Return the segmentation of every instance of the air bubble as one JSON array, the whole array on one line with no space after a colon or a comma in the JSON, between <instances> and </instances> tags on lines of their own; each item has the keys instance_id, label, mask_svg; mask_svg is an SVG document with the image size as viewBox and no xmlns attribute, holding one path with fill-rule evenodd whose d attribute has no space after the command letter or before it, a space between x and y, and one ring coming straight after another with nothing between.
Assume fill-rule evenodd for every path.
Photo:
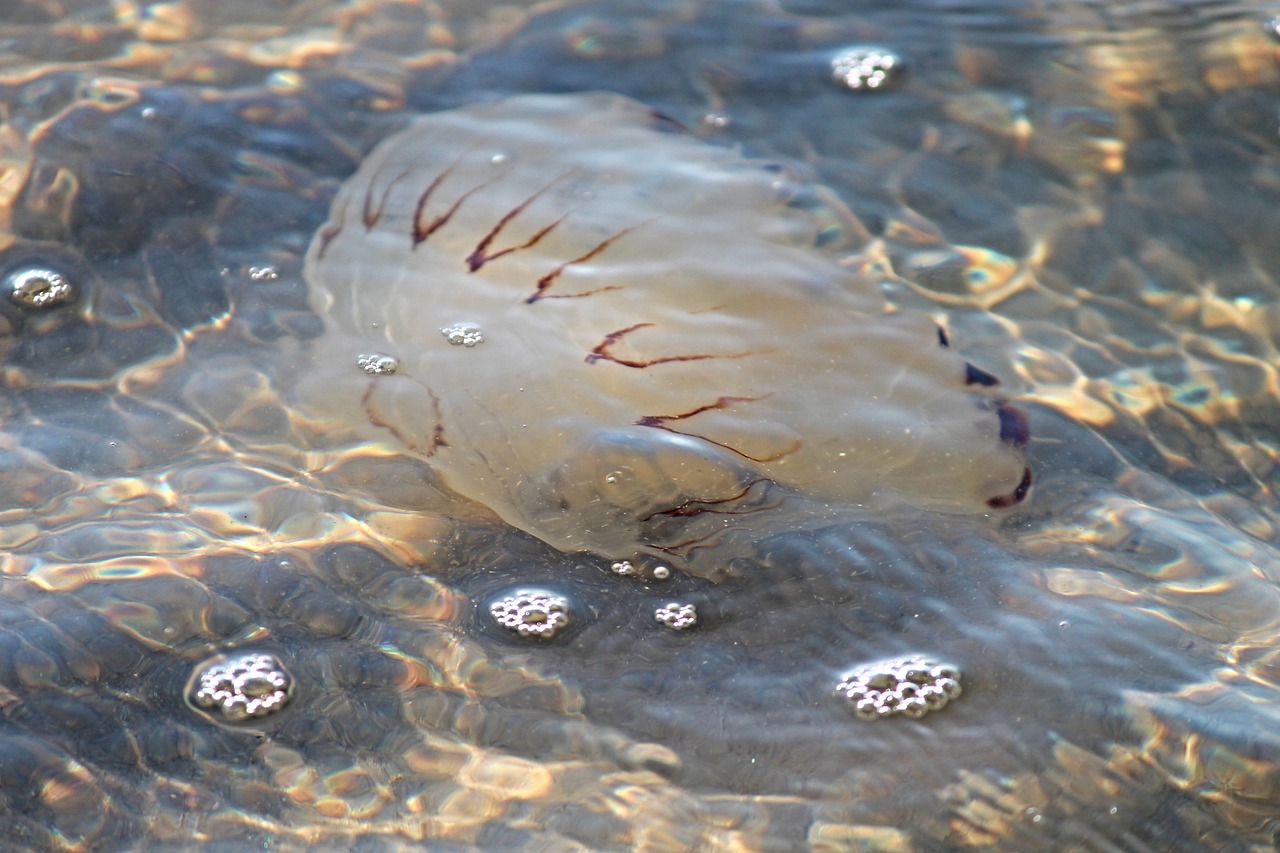
<instances>
[{"instance_id":1,"label":"air bubble","mask_svg":"<svg viewBox=\"0 0 1280 853\"><path fill-rule=\"evenodd\" d=\"M925 681L932 681L936 683L942 679L947 679L958 680L960 676L959 670L953 666L944 664L932 667L928 670L929 678Z\"/></svg>"},{"instance_id":2,"label":"air bubble","mask_svg":"<svg viewBox=\"0 0 1280 853\"><path fill-rule=\"evenodd\" d=\"M569 623L569 603L565 597L543 591L523 590L493 602L490 607L490 613L499 624L522 637L551 638Z\"/></svg>"},{"instance_id":3,"label":"air bubble","mask_svg":"<svg viewBox=\"0 0 1280 853\"><path fill-rule=\"evenodd\" d=\"M902 668L898 674L899 679L916 684L925 684L931 682L936 675L928 668L921 666L913 665L909 665Z\"/></svg>"},{"instance_id":4,"label":"air bubble","mask_svg":"<svg viewBox=\"0 0 1280 853\"><path fill-rule=\"evenodd\" d=\"M229 658L219 658L202 665L188 688L188 700L196 707L218 717L223 722L238 723L275 714L288 703L293 687L293 678L274 655L258 653Z\"/></svg>"},{"instance_id":5,"label":"air bubble","mask_svg":"<svg viewBox=\"0 0 1280 853\"><path fill-rule=\"evenodd\" d=\"M863 682L869 687L878 690L885 690L890 688L898 682L895 676L892 672L870 672L863 678Z\"/></svg>"},{"instance_id":6,"label":"air bubble","mask_svg":"<svg viewBox=\"0 0 1280 853\"><path fill-rule=\"evenodd\" d=\"M457 346L474 347L483 342L484 338L482 332L477 326L470 324L457 324L439 329L441 333L451 345Z\"/></svg>"},{"instance_id":7,"label":"air bubble","mask_svg":"<svg viewBox=\"0 0 1280 853\"><path fill-rule=\"evenodd\" d=\"M366 374L375 375L391 375L397 371L399 364L398 359L392 356L373 353L375 354L362 354L357 357L357 364Z\"/></svg>"},{"instance_id":8,"label":"air bubble","mask_svg":"<svg viewBox=\"0 0 1280 853\"><path fill-rule=\"evenodd\" d=\"M694 627L697 623L696 607L692 604L681 604L677 602L670 602L657 609L655 613L655 618L659 623L676 630L684 630Z\"/></svg>"},{"instance_id":9,"label":"air bubble","mask_svg":"<svg viewBox=\"0 0 1280 853\"><path fill-rule=\"evenodd\" d=\"M875 719L880 716L879 711L880 704L876 698L867 697L859 700L855 703L855 712L860 718L867 719Z\"/></svg>"},{"instance_id":10,"label":"air bubble","mask_svg":"<svg viewBox=\"0 0 1280 853\"><path fill-rule=\"evenodd\" d=\"M637 565L628 560L619 560L611 563L610 568L612 572L620 576L659 580L667 580L671 575L671 569L664 565L657 565L650 569L642 565Z\"/></svg>"},{"instance_id":11,"label":"air bubble","mask_svg":"<svg viewBox=\"0 0 1280 853\"><path fill-rule=\"evenodd\" d=\"M959 670L951 665L915 656L865 664L846 675L835 689L854 706L855 715L863 719L874 719L900 714L916 720L930 712L940 710L962 693Z\"/></svg>"},{"instance_id":12,"label":"air bubble","mask_svg":"<svg viewBox=\"0 0 1280 853\"><path fill-rule=\"evenodd\" d=\"M888 86L895 80L902 68L903 63L898 55L884 48L868 46L852 46L843 50L832 59L831 64L832 75L834 80L849 89L857 91L869 90L874 91Z\"/></svg>"},{"instance_id":13,"label":"air bubble","mask_svg":"<svg viewBox=\"0 0 1280 853\"><path fill-rule=\"evenodd\" d=\"M5 285L10 301L24 308L31 309L49 309L65 303L74 298L75 288L67 278L57 271L41 268L29 268L10 273Z\"/></svg>"},{"instance_id":14,"label":"air bubble","mask_svg":"<svg viewBox=\"0 0 1280 853\"><path fill-rule=\"evenodd\" d=\"M949 700L945 692L942 688L935 686L927 686L922 688L919 695L925 702L931 710L938 710L945 706Z\"/></svg>"}]
</instances>

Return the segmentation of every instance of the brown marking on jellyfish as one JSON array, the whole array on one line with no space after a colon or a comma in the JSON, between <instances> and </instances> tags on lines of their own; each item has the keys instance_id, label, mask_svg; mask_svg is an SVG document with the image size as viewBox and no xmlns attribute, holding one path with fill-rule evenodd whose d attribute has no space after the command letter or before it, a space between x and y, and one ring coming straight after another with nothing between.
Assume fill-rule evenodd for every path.
<instances>
[{"instance_id":1,"label":"brown marking on jellyfish","mask_svg":"<svg viewBox=\"0 0 1280 853\"><path fill-rule=\"evenodd\" d=\"M332 218L331 223L323 227L317 234L318 248L316 256L318 260L323 258L333 240L341 233L343 227L342 223L345 218L346 209L350 200L348 196L343 198L342 205Z\"/></svg>"},{"instance_id":2,"label":"brown marking on jellyfish","mask_svg":"<svg viewBox=\"0 0 1280 853\"><path fill-rule=\"evenodd\" d=\"M654 427L676 434L699 439L729 451L747 460L758 463L767 463L776 461L797 451L803 443L798 439L786 448L774 454L762 457L755 457L745 453L730 445L696 433L682 431L659 425Z\"/></svg>"},{"instance_id":3,"label":"brown marking on jellyfish","mask_svg":"<svg viewBox=\"0 0 1280 853\"><path fill-rule=\"evenodd\" d=\"M319 248L317 252L317 258L322 259L333 240L336 239L342 230L342 223L334 223L323 228L318 234Z\"/></svg>"},{"instance_id":4,"label":"brown marking on jellyfish","mask_svg":"<svg viewBox=\"0 0 1280 853\"><path fill-rule=\"evenodd\" d=\"M589 296L604 292L619 290L623 289L623 285L609 285L589 290L576 293L564 294L550 294L540 298L553 299L569 299L580 298ZM526 300L527 303L532 300Z\"/></svg>"},{"instance_id":5,"label":"brown marking on jellyfish","mask_svg":"<svg viewBox=\"0 0 1280 853\"><path fill-rule=\"evenodd\" d=\"M529 248L535 245L544 237L564 221L569 214L565 214L538 231L524 243L502 249L487 255L484 250L501 227L513 216L520 211L519 207L511 213L504 217L467 258L467 264L471 273L480 269L485 263L513 252Z\"/></svg>"},{"instance_id":6,"label":"brown marking on jellyfish","mask_svg":"<svg viewBox=\"0 0 1280 853\"><path fill-rule=\"evenodd\" d=\"M526 298L525 302L531 304L541 299L556 296L547 292L566 268L572 265L586 262L597 256L615 242L640 226L634 225L623 229L602 241L585 253L569 261L564 262L540 278L537 283L535 292ZM608 290L618 289L618 286L610 286L579 294L571 294L575 296L588 295Z\"/></svg>"},{"instance_id":7,"label":"brown marking on jellyfish","mask_svg":"<svg viewBox=\"0 0 1280 853\"><path fill-rule=\"evenodd\" d=\"M717 541L726 535L726 531L722 529L714 531L703 536L692 538L666 545L658 546L658 550L672 556L682 556L687 557L700 548L714 547ZM717 510L708 508L692 509L678 517L692 517L706 512L717 515L747 516L762 512L774 511L777 507L777 503L770 503L739 510Z\"/></svg>"},{"instance_id":8,"label":"brown marking on jellyfish","mask_svg":"<svg viewBox=\"0 0 1280 853\"><path fill-rule=\"evenodd\" d=\"M660 110L654 108L649 110L650 128L658 132L679 135L690 135L689 129L677 119Z\"/></svg>"},{"instance_id":9,"label":"brown marking on jellyfish","mask_svg":"<svg viewBox=\"0 0 1280 853\"><path fill-rule=\"evenodd\" d=\"M362 208L362 220L368 232L377 224L384 212L389 196L395 185L409 174L410 170L406 169L393 179L384 187L378 200L376 210L373 206L373 185L371 181Z\"/></svg>"},{"instance_id":10,"label":"brown marking on jellyfish","mask_svg":"<svg viewBox=\"0 0 1280 853\"><path fill-rule=\"evenodd\" d=\"M421 215L430 195L438 185L439 177L428 188L420 198L415 208L412 233L413 247L415 248L448 222L466 200L480 190L490 185L494 179L485 182L462 194L448 209L425 226L421 223Z\"/></svg>"},{"instance_id":11,"label":"brown marking on jellyfish","mask_svg":"<svg viewBox=\"0 0 1280 853\"><path fill-rule=\"evenodd\" d=\"M625 336L640 329L653 326L652 322L643 322L608 333L590 352L585 359L589 365L602 360L607 360L625 367L642 368L664 363L706 360L714 358L743 358L750 353L742 353L723 356L717 356L710 354L694 354L667 356L646 360L633 360L618 357L609 352L610 348Z\"/></svg>"},{"instance_id":12,"label":"brown marking on jellyfish","mask_svg":"<svg viewBox=\"0 0 1280 853\"><path fill-rule=\"evenodd\" d=\"M478 243L466 260L470 271L475 272L489 261L503 256L512 252L532 247L565 220L574 210L569 211L538 231L524 243L502 249L488 254L488 248L497 237L504 227L556 184L574 173L577 169L571 169L549 182L501 217L493 227Z\"/></svg>"},{"instance_id":13,"label":"brown marking on jellyfish","mask_svg":"<svg viewBox=\"0 0 1280 853\"><path fill-rule=\"evenodd\" d=\"M689 500L675 507L657 511L641 519L641 523L647 523L659 517L686 518L706 513L721 515L749 515L772 508L777 504L761 504L744 507L734 508L725 506L742 500L758 486L770 482L767 478L757 478L749 483L738 493L725 498L714 500ZM669 547L678 548L701 541L703 539L693 539Z\"/></svg>"},{"instance_id":14,"label":"brown marking on jellyfish","mask_svg":"<svg viewBox=\"0 0 1280 853\"><path fill-rule=\"evenodd\" d=\"M1019 484L1010 494L995 497L988 500L987 505L994 509L1000 509L1010 507L1024 500L1028 493L1034 477L1029 466L1024 468L1024 474Z\"/></svg>"},{"instance_id":15,"label":"brown marking on jellyfish","mask_svg":"<svg viewBox=\"0 0 1280 853\"><path fill-rule=\"evenodd\" d=\"M1030 439L1030 428L1028 416L1023 410L1015 406L1001 402L996 409L1000 424L1000 440L1019 449L1024 449Z\"/></svg>"},{"instance_id":16,"label":"brown marking on jellyfish","mask_svg":"<svg viewBox=\"0 0 1280 853\"><path fill-rule=\"evenodd\" d=\"M981 369L966 361L965 364L965 378L964 383L966 386L975 384L986 387L994 386L999 384L999 379L993 375Z\"/></svg>"},{"instance_id":17,"label":"brown marking on jellyfish","mask_svg":"<svg viewBox=\"0 0 1280 853\"><path fill-rule=\"evenodd\" d=\"M378 381L370 381L361 398L361 405L366 415L374 426L387 429L410 449L427 457L433 456L439 448L448 447L449 444L445 437L440 403L439 399L429 387L414 379L426 392L430 399L435 419L435 423L432 429L429 443L424 446L412 437L403 433L381 417L372 398Z\"/></svg>"},{"instance_id":18,"label":"brown marking on jellyfish","mask_svg":"<svg viewBox=\"0 0 1280 853\"><path fill-rule=\"evenodd\" d=\"M666 425L668 421L690 418L707 411L728 408L731 403L756 401L772 395L764 395L760 397L742 397L722 396L714 403L702 406L685 413L669 416L644 416L636 421L636 425L660 429L676 434L699 439L722 448L755 463L766 463L773 462L795 452L802 445L798 439L781 451L765 457L754 457L732 446L700 434L677 430Z\"/></svg>"},{"instance_id":19,"label":"brown marking on jellyfish","mask_svg":"<svg viewBox=\"0 0 1280 853\"><path fill-rule=\"evenodd\" d=\"M424 226L422 222L422 216L431 197L443 182L466 156L473 152L474 148L469 148L457 157L434 178L419 197L413 212L412 247L415 248L432 234L449 221L467 198L496 180L497 176L482 183L463 194L445 212Z\"/></svg>"},{"instance_id":20,"label":"brown marking on jellyfish","mask_svg":"<svg viewBox=\"0 0 1280 853\"><path fill-rule=\"evenodd\" d=\"M707 411L727 408L731 403L757 401L772 396L772 393L760 396L749 397L721 396L713 403L702 406L681 414L668 416L654 415L644 416L635 423L644 426L663 427L667 421L687 419Z\"/></svg>"}]
</instances>

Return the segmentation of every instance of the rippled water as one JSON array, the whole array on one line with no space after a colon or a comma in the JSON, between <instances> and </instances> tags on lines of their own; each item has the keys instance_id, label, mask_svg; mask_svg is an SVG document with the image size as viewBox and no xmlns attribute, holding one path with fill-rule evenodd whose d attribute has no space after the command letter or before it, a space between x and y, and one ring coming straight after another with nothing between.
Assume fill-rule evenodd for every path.
<instances>
[{"instance_id":1,"label":"rippled water","mask_svg":"<svg viewBox=\"0 0 1280 853\"><path fill-rule=\"evenodd\" d=\"M1263 851L1280 843L1277 501L1276 211L1280 209L1279 44L1269 4L693 2L478 3L31 3L0 10L0 272L63 276L75 292L63 305L0 304L0 810L12 849L433 849ZM821 248L880 289L898 309L929 312L965 359L1001 379L1002 392L1029 413L1035 487L1023 505L986 519L794 501L807 516L791 530L764 524L726 580L618 574L608 558L559 552L453 493L439 471L391 442L355 441L292 404L295 358L330 328L309 300L301 259L338 188L372 147L418 114L515 93L614 90L661 109L708 142L787 162L820 184ZM865 720L835 687L856 667L917 655L956 667L964 692L932 714ZM493 621L492 604L524 589L562 598L535 606L570 614L548 640L522 638ZM875 92L834 81L831 58L857 44L896 53L902 68ZM653 617L669 601L696 606L697 627L672 631ZM233 692L286 698L249 714Z\"/></svg>"}]
</instances>

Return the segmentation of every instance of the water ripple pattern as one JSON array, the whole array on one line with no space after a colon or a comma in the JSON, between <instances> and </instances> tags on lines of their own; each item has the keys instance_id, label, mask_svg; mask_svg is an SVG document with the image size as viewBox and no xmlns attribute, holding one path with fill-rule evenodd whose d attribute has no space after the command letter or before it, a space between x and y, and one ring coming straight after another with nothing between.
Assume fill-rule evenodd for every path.
<instances>
[{"instance_id":1,"label":"water ripple pattern","mask_svg":"<svg viewBox=\"0 0 1280 853\"><path fill-rule=\"evenodd\" d=\"M1252 852L1275 849L1280 681L1280 324L1280 154L1276 9L1236 2L842 3L835 0L572 0L560 3L387 0L340 2L13 0L0 17L0 608L0 817L7 845L30 851L163 849L1027 851ZM670 242L699 270L760 271L740 232L692 249L687 235L749 218L761 240L797 242L819 289L844 281L886 321L918 325L915 343L889 351L866 342L889 327L863 319L845 329L761 284L758 305L735 305L732 274L690 323L767 310L808 321L751 342L784 351L815 326L877 350L877 380L913 395L919 358L950 365L965 400L1008 400L1025 418L986 410L988 425L1024 447L1036 484L1020 505L975 514L733 479L734 519L664 497L644 540L679 545L701 517L706 571L643 548L559 548L515 527L481 491L461 497L437 458L407 450L366 418L362 399L323 413L296 405L301 380L342 385L306 359L334 331L335 307L316 300L304 259L342 187L377 145L422 119L530 95L585 99L601 90L640 105L650 168L669 171L670 194L637 183L653 207L691 195L707 205L630 258L655 277ZM557 426L545 403L486 404L482 368L540 337L516 312L582 309L587 289L628 284L597 278L621 219L571 232L583 249L524 281L536 299L485 315L414 302L335 360L389 423L434 423L430 396L397 390L439 379L406 341L455 360L471 419L527 457ZM618 441L558 445L559 460L600 459L598 488L675 482L683 456L644 456ZM572 621L550 641L527 640L492 621L491 605L521 591L549 591L569 604ZM466 241L454 285L465 288L518 259L532 232L498 216ZM602 367L643 375L644 316L584 336L563 375ZM521 147L513 137L431 156L439 172L519 169ZM400 237L426 255L458 197L445 177ZM805 370L776 370L775 393L803 400L823 372L809 352ZM353 232L375 229L392 170L348 211ZM832 60L854 47L901 59L875 90L876 57L865 53L837 82ZM926 663L931 686L963 685L942 710L914 717ZM813 413L838 413L843 397L780 410L813 437ZM428 271L370 263L386 286L412 291ZM672 304L707 294L685 270L663 284ZM901 425L955 429L955 419L925 405ZM720 204L746 185L766 195L768 209ZM919 486L964 480L940 458ZM686 156L720 158L714 188ZM726 408L645 425L679 429ZM498 465L503 490L522 480Z\"/></svg>"}]
</instances>

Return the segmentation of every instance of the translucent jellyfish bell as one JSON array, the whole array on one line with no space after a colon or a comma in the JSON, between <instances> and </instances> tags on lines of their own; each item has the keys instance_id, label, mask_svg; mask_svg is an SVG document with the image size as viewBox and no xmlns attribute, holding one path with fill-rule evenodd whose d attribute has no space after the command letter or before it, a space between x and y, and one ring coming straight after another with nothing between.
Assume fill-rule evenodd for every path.
<instances>
[{"instance_id":1,"label":"translucent jellyfish bell","mask_svg":"<svg viewBox=\"0 0 1280 853\"><path fill-rule=\"evenodd\" d=\"M562 551L591 551L618 563L648 556L668 567L716 579L773 518L781 493L867 508L909 506L975 515L1019 502L1031 480L1023 455L1026 420L942 340L931 317L888 309L880 289L817 247L823 219L780 190L777 167L684 135L672 120L620 95L524 96L425 116L377 147L341 189L308 251L304 273L327 329L298 360L297 405L318 424L425 459L450 487ZM351 353L394 352L400 363L393 377L350 370ZM494 162L492 140L501 140L508 159Z\"/></svg>"}]
</instances>

